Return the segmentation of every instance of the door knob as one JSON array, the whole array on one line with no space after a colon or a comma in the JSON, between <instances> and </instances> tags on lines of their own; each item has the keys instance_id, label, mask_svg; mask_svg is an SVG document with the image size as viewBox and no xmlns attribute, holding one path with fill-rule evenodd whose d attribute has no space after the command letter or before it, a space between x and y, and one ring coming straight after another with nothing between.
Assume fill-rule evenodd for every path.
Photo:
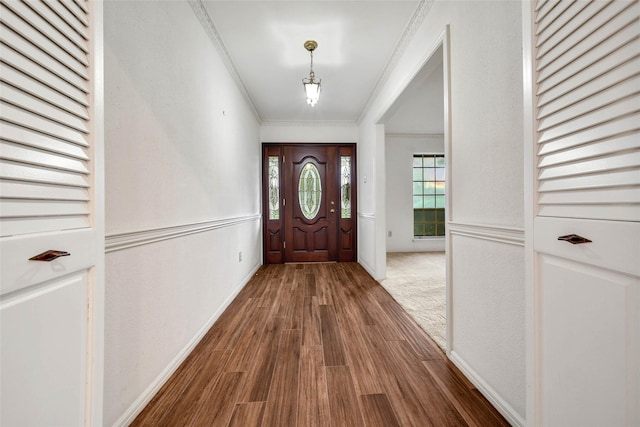
<instances>
[{"instance_id":1,"label":"door knob","mask_svg":"<svg viewBox=\"0 0 640 427\"><path fill-rule=\"evenodd\" d=\"M70 253L65 251L53 250L48 250L29 259L29 260L38 261L42 261L49 262L54 260L60 257L66 256L70 256Z\"/></svg>"},{"instance_id":2,"label":"door knob","mask_svg":"<svg viewBox=\"0 0 640 427\"><path fill-rule=\"evenodd\" d=\"M335 209L331 208L333 209L330 209L330 213L335 213Z\"/></svg>"},{"instance_id":3,"label":"door knob","mask_svg":"<svg viewBox=\"0 0 640 427\"><path fill-rule=\"evenodd\" d=\"M569 235L560 236L559 235L558 240L566 241L572 244L580 244L593 242L591 240L575 234L571 234Z\"/></svg>"}]
</instances>

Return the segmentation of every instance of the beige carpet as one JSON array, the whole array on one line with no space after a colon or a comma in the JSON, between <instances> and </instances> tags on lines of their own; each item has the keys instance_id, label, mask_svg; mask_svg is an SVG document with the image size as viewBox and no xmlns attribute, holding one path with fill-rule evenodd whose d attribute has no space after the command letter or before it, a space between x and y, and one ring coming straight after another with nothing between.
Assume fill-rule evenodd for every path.
<instances>
[{"instance_id":1,"label":"beige carpet","mask_svg":"<svg viewBox=\"0 0 640 427\"><path fill-rule=\"evenodd\" d=\"M408 252L406 253L387 253L387 278L379 282L434 340L444 351L446 347L446 295L445 252Z\"/></svg>"}]
</instances>

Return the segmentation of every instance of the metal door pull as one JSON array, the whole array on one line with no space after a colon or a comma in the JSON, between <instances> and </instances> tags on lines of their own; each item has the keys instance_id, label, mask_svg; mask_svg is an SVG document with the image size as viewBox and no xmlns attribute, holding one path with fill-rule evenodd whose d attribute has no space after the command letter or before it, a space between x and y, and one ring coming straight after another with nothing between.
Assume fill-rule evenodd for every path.
<instances>
[{"instance_id":1,"label":"metal door pull","mask_svg":"<svg viewBox=\"0 0 640 427\"><path fill-rule=\"evenodd\" d=\"M48 250L29 259L29 260L38 261L42 261L49 262L63 256L70 256L70 253L65 251L53 250Z\"/></svg>"},{"instance_id":2,"label":"metal door pull","mask_svg":"<svg viewBox=\"0 0 640 427\"><path fill-rule=\"evenodd\" d=\"M560 236L559 235L558 240L566 241L572 244L577 244L588 243L592 242L591 240L575 234L571 234L569 235Z\"/></svg>"}]
</instances>

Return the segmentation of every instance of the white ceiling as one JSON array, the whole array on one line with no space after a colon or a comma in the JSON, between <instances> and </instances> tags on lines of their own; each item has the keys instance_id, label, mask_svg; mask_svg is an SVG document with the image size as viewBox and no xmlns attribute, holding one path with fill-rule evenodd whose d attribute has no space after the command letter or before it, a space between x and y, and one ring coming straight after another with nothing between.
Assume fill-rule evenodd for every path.
<instances>
[{"instance_id":1,"label":"white ceiling","mask_svg":"<svg viewBox=\"0 0 640 427\"><path fill-rule=\"evenodd\" d=\"M443 68L443 57L442 46L434 52L434 53L381 119L380 122L385 125L385 132L389 134L444 134L444 91Z\"/></svg>"},{"instance_id":2,"label":"white ceiling","mask_svg":"<svg viewBox=\"0 0 640 427\"><path fill-rule=\"evenodd\" d=\"M419 5L419 0L339 1L220 1L202 0L205 7L240 78L262 121L356 121L376 87L401 40ZM314 54L314 69L316 76L322 79L322 92L318 104L313 108L306 104L301 80L309 74L310 56L302 45L309 39L317 40L318 47Z\"/></svg>"}]
</instances>

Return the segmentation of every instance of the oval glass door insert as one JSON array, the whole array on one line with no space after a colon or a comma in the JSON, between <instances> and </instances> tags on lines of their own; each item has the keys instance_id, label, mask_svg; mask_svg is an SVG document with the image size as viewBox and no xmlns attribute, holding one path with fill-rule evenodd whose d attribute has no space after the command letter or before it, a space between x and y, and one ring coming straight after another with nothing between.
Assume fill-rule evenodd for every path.
<instances>
[{"instance_id":1,"label":"oval glass door insert","mask_svg":"<svg viewBox=\"0 0 640 427\"><path fill-rule=\"evenodd\" d=\"M311 219L315 218L319 211L320 207L322 190L320 174L316 166L312 162L307 162L302 169L299 180L299 203L303 214L307 219Z\"/></svg>"}]
</instances>

